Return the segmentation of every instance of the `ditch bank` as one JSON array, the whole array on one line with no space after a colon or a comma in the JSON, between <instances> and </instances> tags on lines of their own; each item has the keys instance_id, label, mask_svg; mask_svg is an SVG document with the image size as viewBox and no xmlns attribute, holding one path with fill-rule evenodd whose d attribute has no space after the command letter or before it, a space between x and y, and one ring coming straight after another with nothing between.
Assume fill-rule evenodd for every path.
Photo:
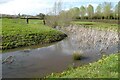
<instances>
[{"instance_id":1,"label":"ditch bank","mask_svg":"<svg viewBox=\"0 0 120 80\"><path fill-rule=\"evenodd\" d=\"M67 32L65 33L69 36L67 38L59 42L48 46L44 46L40 48L32 49L26 51L24 50L20 50L9 52L2 54L2 59L5 60L10 56L11 56L14 61L11 63L6 63L2 64L3 68L3 78L37 78L44 77L52 73L58 73L68 69L71 66L76 67L80 66L93 62L98 61L103 55L107 55L118 52L118 37L117 32L108 31L104 31L90 28L86 28L77 26L70 26L65 28L61 31ZM73 60L73 52L75 51L81 53L82 59L77 61Z\"/></svg>"},{"instance_id":2,"label":"ditch bank","mask_svg":"<svg viewBox=\"0 0 120 80\"><path fill-rule=\"evenodd\" d=\"M2 37L2 50L4 50L16 48L20 47L33 45L42 44L46 44L59 41L65 38L66 36L67 38L67 35L59 31L53 29L49 29L49 30L43 32L39 32L33 33L34 32L23 34L18 34L4 35Z\"/></svg>"}]
</instances>

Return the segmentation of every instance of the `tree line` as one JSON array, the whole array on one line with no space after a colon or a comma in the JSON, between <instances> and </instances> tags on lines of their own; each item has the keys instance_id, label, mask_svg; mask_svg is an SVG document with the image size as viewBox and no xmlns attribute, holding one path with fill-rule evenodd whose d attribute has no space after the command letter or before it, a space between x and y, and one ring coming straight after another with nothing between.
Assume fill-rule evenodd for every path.
<instances>
[{"instance_id":1,"label":"tree line","mask_svg":"<svg viewBox=\"0 0 120 80\"><path fill-rule=\"evenodd\" d=\"M79 9L79 7L75 7L68 10L68 11L73 13L73 17L77 19L119 19L120 17L119 16L118 9L119 11L118 6L119 4L120 6L120 2L114 6L113 6L111 2L105 2L101 4L99 4L96 8L96 10L90 3L86 8L85 6L81 6Z\"/></svg>"},{"instance_id":2,"label":"tree line","mask_svg":"<svg viewBox=\"0 0 120 80\"><path fill-rule=\"evenodd\" d=\"M53 26L65 25L69 24L72 20L80 19L81 20L87 19L88 20L97 19L102 20L100 19L113 20L113 19L116 20L120 19L120 12L119 14L120 6L120 0L114 7L111 2L106 2L99 4L98 5L95 9L93 6L94 5L89 4L87 7L83 6L70 8L69 10L62 10L62 3L60 2L55 2L53 9L53 10L48 13L45 17L45 18L47 25L51 26L55 27Z\"/></svg>"}]
</instances>

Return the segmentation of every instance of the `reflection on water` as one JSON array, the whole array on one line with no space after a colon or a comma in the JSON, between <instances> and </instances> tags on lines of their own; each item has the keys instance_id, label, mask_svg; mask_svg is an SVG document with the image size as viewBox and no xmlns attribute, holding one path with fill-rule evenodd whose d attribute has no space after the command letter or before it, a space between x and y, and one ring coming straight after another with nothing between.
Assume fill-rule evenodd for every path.
<instances>
[{"instance_id":1,"label":"reflection on water","mask_svg":"<svg viewBox=\"0 0 120 80\"><path fill-rule=\"evenodd\" d=\"M67 26L66 31L69 31L73 33L67 33L71 36L70 37L68 40L70 41L68 41L69 43L67 44L71 43L70 46L71 46L73 50L79 50L81 54L82 53L91 53L96 52L97 54L100 53L104 52L105 53L110 53L116 51L115 49L117 49L118 43L118 34L114 32L110 31L100 31L90 28L80 28L76 26L74 27L68 27Z\"/></svg>"},{"instance_id":2,"label":"reflection on water","mask_svg":"<svg viewBox=\"0 0 120 80\"><path fill-rule=\"evenodd\" d=\"M38 48L30 50L21 50L10 52L4 53L3 55L3 59L5 59L9 56L13 56L14 60L14 62L9 64L3 64L3 77L6 78L23 78L42 77L49 74L53 72L60 72L67 69L70 65L71 66L74 62L75 66L79 66L91 62L95 61L99 59L103 53L106 54L114 53L118 51L117 47L118 41L117 33L108 31L101 31L93 29L80 27L76 26L69 26L64 29L64 33L65 31L68 35L69 36L65 39L59 42L46 47ZM81 53L83 57L82 60L78 61L73 61L72 57L72 53L75 51L77 51Z\"/></svg>"}]
</instances>

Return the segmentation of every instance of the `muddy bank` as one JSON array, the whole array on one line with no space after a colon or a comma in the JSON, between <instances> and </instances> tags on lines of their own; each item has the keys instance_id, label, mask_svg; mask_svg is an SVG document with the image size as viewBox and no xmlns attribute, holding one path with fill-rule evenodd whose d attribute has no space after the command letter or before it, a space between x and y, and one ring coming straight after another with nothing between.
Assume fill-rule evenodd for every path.
<instances>
[{"instance_id":1,"label":"muddy bank","mask_svg":"<svg viewBox=\"0 0 120 80\"><path fill-rule=\"evenodd\" d=\"M93 50L97 51L96 54L97 52L102 53L102 52L105 53L106 51L106 54L108 50L111 50L112 51L111 47L114 45L118 45L118 34L117 32L109 31L99 30L90 28L86 28L82 27L75 25L77 26L71 26L67 27L63 30L65 30L65 33L66 31L68 35L73 35L72 39L71 39L74 45L71 45L75 47L73 48L77 48L75 49L80 51L81 53L83 50L85 51L88 51ZM82 50L82 51L81 51L79 50Z\"/></svg>"}]
</instances>

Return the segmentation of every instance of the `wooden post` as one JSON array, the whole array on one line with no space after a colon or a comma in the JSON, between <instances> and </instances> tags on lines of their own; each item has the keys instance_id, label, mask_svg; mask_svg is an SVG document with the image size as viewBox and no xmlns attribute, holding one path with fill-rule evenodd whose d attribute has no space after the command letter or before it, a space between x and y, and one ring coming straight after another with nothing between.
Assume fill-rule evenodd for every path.
<instances>
[{"instance_id":1,"label":"wooden post","mask_svg":"<svg viewBox=\"0 0 120 80\"><path fill-rule=\"evenodd\" d=\"M43 19L43 23L45 26L46 22L45 24L45 19Z\"/></svg>"},{"instance_id":2,"label":"wooden post","mask_svg":"<svg viewBox=\"0 0 120 80\"><path fill-rule=\"evenodd\" d=\"M27 20L27 25L29 22L28 16L26 22Z\"/></svg>"}]
</instances>

